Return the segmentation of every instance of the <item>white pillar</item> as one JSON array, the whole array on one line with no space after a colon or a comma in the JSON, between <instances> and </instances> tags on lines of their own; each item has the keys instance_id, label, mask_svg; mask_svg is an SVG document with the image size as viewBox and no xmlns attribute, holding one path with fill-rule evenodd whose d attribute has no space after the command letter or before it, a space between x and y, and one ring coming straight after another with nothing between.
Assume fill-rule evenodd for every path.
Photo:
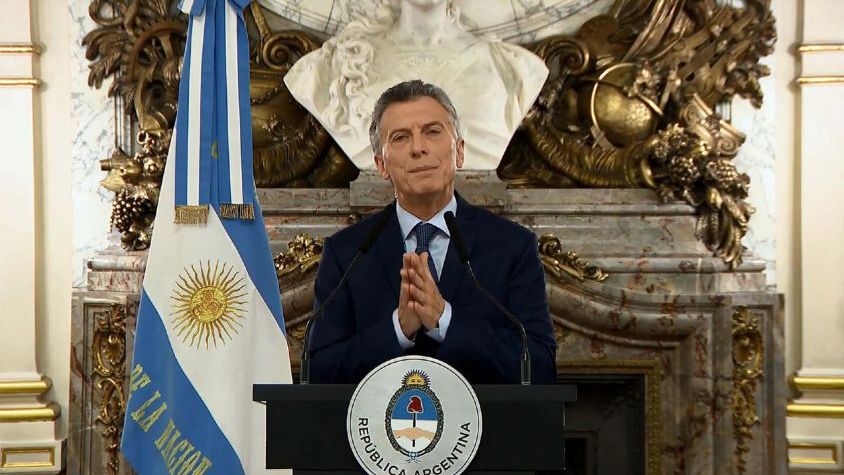
<instances>
[{"instance_id":1,"label":"white pillar","mask_svg":"<svg viewBox=\"0 0 844 475\"><path fill-rule=\"evenodd\" d=\"M57 418L60 414L59 405L45 401L44 395L52 383L40 373L36 356L37 346L36 335L39 276L38 247L42 240L39 218L40 206L37 202L37 172L41 166L36 131L36 95L40 81L34 74L39 47L33 45L32 30L34 21L29 0L5 0L0 15L0 145L0 207L3 211L0 221L0 318L0 473L56 473L61 470L62 442L56 435Z\"/></svg>"},{"instance_id":2,"label":"white pillar","mask_svg":"<svg viewBox=\"0 0 844 475\"><path fill-rule=\"evenodd\" d=\"M796 49L801 65L796 81L799 97L795 126L798 144L795 171L798 175L794 192L795 213L793 217L799 238L799 268L792 269L800 276L793 295L798 300L796 320L798 324L789 327L800 333L790 341L799 344L797 371L792 382L798 396L789 404L787 427L791 473L844 473L844 272L844 178L844 126L841 121L844 110L844 3L839 0L802 0L802 22L799 26L800 43Z\"/></svg>"}]
</instances>

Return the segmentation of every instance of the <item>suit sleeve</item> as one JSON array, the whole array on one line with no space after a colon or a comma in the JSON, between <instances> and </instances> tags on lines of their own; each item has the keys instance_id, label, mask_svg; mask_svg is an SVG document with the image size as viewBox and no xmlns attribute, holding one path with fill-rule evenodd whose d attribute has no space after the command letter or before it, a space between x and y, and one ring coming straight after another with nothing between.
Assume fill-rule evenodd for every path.
<instances>
[{"instance_id":1,"label":"suit sleeve","mask_svg":"<svg viewBox=\"0 0 844 475\"><path fill-rule=\"evenodd\" d=\"M494 324L495 319L489 318L488 314L475 315L471 307L453 307L453 315L448 334L439 350L440 358L456 361L461 371L478 375L485 381L519 382L522 342L517 329L508 321L504 324ZM536 236L531 232L509 270L503 295L495 295L522 323L526 331L531 359L532 383L549 384L554 382L556 376L555 359L556 347L548 308L544 272L538 253ZM487 305L485 312L491 311Z\"/></svg>"},{"instance_id":2,"label":"suit sleeve","mask_svg":"<svg viewBox=\"0 0 844 475\"><path fill-rule=\"evenodd\" d=\"M325 310L321 318L314 323L311 347L311 380L316 383L356 383L368 372L382 362L400 356L404 353L397 340L390 313L385 315L365 328L357 328L360 319L356 318L354 301L348 281L338 291L337 295ZM332 239L326 237L314 287L315 297L314 313L318 310L330 293L339 283L345 268L338 259ZM350 279L355 277L353 272Z\"/></svg>"}]
</instances>

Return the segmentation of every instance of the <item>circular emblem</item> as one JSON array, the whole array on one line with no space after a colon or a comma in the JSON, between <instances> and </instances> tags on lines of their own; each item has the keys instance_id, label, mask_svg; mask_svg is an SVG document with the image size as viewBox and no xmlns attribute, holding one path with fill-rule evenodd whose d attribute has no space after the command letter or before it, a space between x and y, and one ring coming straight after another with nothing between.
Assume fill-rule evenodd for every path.
<instances>
[{"instance_id":1,"label":"circular emblem","mask_svg":"<svg viewBox=\"0 0 844 475\"><path fill-rule=\"evenodd\" d=\"M172 325L178 336L186 343L197 348L204 344L206 349L223 344L237 334L245 313L245 281L233 267L218 261L212 265L209 260L186 268L179 274L173 290L171 307Z\"/></svg>"},{"instance_id":2,"label":"circular emblem","mask_svg":"<svg viewBox=\"0 0 844 475\"><path fill-rule=\"evenodd\" d=\"M362 468L372 474L456 474L465 471L476 452L482 431L482 421L479 402L469 383L453 368L439 360L421 356L408 356L394 359L384 363L368 374L358 386L352 397L348 411L347 432L352 451Z\"/></svg>"}]
</instances>

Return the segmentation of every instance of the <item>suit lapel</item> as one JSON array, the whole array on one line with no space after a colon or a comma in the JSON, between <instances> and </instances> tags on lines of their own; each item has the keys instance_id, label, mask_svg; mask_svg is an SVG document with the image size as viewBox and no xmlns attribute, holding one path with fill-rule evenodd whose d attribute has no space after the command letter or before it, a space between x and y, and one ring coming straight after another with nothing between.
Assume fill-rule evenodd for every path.
<instances>
[{"instance_id":1,"label":"suit lapel","mask_svg":"<svg viewBox=\"0 0 844 475\"><path fill-rule=\"evenodd\" d=\"M395 295L396 301L398 301L401 280L400 271L402 267L402 257L405 251L400 229L394 205L383 211L392 214L383 231L383 235L378 238L373 246L378 255L378 259L384 272L384 276L389 283Z\"/></svg>"},{"instance_id":2,"label":"suit lapel","mask_svg":"<svg viewBox=\"0 0 844 475\"><path fill-rule=\"evenodd\" d=\"M466 266L460 260L455 245L455 240L451 238L448 248L440 280L438 284L442 296L446 301L451 302L464 277L467 272ZM455 218L465 243L470 259L471 260L476 231L476 227L474 224L476 210L457 194L457 200L458 206Z\"/></svg>"}]
</instances>

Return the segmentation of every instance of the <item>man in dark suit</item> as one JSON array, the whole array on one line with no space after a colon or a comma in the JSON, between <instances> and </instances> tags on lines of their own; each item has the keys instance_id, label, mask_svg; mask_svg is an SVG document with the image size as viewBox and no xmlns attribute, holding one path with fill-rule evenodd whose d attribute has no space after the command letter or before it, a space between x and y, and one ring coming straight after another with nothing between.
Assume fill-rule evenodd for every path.
<instances>
[{"instance_id":1,"label":"man in dark suit","mask_svg":"<svg viewBox=\"0 0 844 475\"><path fill-rule=\"evenodd\" d=\"M555 377L555 346L546 298L544 274L538 254L536 236L522 226L471 205L454 192L454 175L463 163L464 146L457 114L447 95L438 87L415 80L393 86L380 97L373 113L370 135L379 174L394 185L396 203L326 239L315 284L316 308L337 285L367 233L383 218L388 221L370 251L362 257L312 332L312 382L355 383L380 363L409 353L435 357L453 366L473 383L517 383L520 378L521 338L511 322L475 288L465 266L461 264L444 219L445 212L452 211L466 243L472 265L481 283L521 320L527 333L532 361L532 374L534 383L551 383Z\"/></svg>"}]
</instances>

